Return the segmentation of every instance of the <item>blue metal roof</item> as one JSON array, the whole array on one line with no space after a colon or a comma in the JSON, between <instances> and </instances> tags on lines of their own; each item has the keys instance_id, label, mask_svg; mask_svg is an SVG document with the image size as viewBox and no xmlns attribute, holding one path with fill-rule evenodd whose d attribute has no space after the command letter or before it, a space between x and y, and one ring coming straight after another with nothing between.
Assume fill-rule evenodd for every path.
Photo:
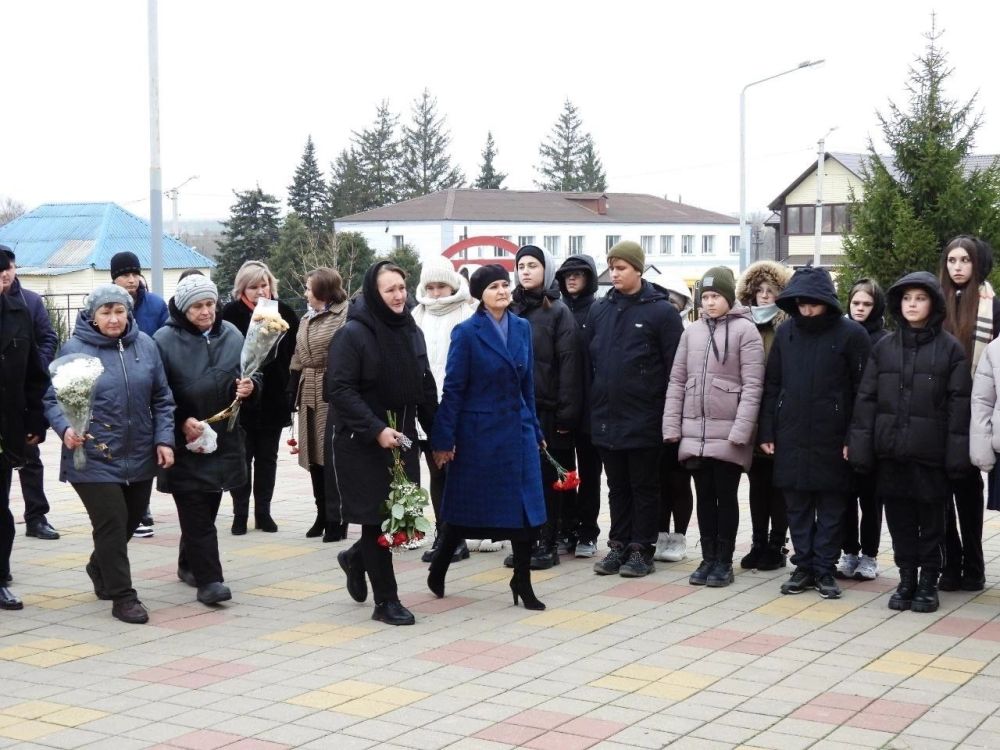
<instances>
[{"instance_id":1,"label":"blue metal roof","mask_svg":"<svg viewBox=\"0 0 1000 750\"><path fill-rule=\"evenodd\" d=\"M93 267L100 270L110 270L110 260L117 252L130 251L137 255L143 268L151 268L151 228L148 222L113 203L68 203L64 204L44 204L0 228L0 243L10 246L16 253L18 267ZM170 236L164 234L162 245L164 269L211 268L216 265L212 260Z\"/></svg>"}]
</instances>

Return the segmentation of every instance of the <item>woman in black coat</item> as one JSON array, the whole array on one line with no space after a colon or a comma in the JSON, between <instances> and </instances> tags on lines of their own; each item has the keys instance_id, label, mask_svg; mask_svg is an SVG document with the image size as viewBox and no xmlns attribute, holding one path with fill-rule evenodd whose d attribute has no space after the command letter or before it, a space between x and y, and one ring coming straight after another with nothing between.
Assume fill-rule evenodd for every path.
<instances>
[{"instance_id":1,"label":"woman in black coat","mask_svg":"<svg viewBox=\"0 0 1000 750\"><path fill-rule=\"evenodd\" d=\"M347 576L347 591L358 603L367 600L366 572L371 582L375 603L372 619L395 625L413 625L415 617L399 602L390 549L378 545L390 483L391 449L400 447L403 437L417 443L416 418L427 430L431 429L437 404L437 390L429 365L424 338L406 306L405 271L388 261L379 261L366 272L361 295L351 303L346 324L332 340L326 381L328 406L327 425L333 435L331 451L334 469L335 487L343 521L362 525L362 537L350 548L339 553L338 561ZM403 451L404 467L411 480L420 483L419 450ZM393 413L398 430L388 426L388 413Z\"/></svg>"},{"instance_id":2,"label":"woman in black coat","mask_svg":"<svg viewBox=\"0 0 1000 750\"><path fill-rule=\"evenodd\" d=\"M534 245L524 245L516 254L518 284L514 291L510 311L531 323L534 358L534 385L537 416L550 453L556 461L566 468L576 467L571 434L578 424L582 398L582 373L580 365L580 341L577 324L571 311L560 299L559 287L555 280L556 264L548 252ZM558 477L548 460L540 458L545 492L547 520L532 558L532 569L547 569L559 564L558 540L562 493L551 487ZM513 555L504 560L507 567L513 567ZM567 542L567 551L572 553L573 542Z\"/></svg>"},{"instance_id":3,"label":"woman in black coat","mask_svg":"<svg viewBox=\"0 0 1000 750\"><path fill-rule=\"evenodd\" d=\"M240 411L240 421L246 437L247 482L232 491L234 516L231 531L234 535L246 534L251 492L254 497L255 528L267 532L275 532L279 529L271 516L270 508L274 490L279 446L282 430L291 423L291 414L285 394L289 378L289 366L296 341L298 318L290 307L279 301L278 310L289 327L262 370L263 380L262 390L267 397L254 404L245 404ZM233 299L222 309L222 319L232 323L245 337L258 300L277 298L277 281L264 262L251 260L243 263L234 280Z\"/></svg>"}]
</instances>

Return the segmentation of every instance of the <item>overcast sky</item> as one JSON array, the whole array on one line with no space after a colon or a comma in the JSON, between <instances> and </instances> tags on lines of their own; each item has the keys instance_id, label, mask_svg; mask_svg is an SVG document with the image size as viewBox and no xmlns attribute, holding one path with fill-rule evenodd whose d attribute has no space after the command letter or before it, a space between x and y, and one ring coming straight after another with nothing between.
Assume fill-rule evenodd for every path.
<instances>
[{"instance_id":1,"label":"overcast sky","mask_svg":"<svg viewBox=\"0 0 1000 750\"><path fill-rule=\"evenodd\" d=\"M610 191L652 193L728 214L738 211L738 96L743 85L812 59L825 58L825 64L756 86L748 92L748 192L750 209L762 208L815 159L816 141L832 126L828 151L860 151L878 134L875 110L885 111L890 98L904 104L907 69L923 48L934 4L924 0L817 3L789 2L581 2L509 0L505 3L287 0L161 0L159 4L160 82L163 188L200 176L180 191L181 218L226 218L235 190L259 186L283 199L308 134L312 134L324 173L354 131L369 125L382 98L407 120L412 101L427 86L435 96L452 133L452 156L470 181L476 177L487 130L493 130L508 189L533 189L539 147L568 97L578 108L605 164ZM32 207L45 202L112 200L145 217L149 214L149 131L146 3L141 0L0 0L0 29L4 79L0 130L0 193ZM938 7L938 25L953 68L948 94L963 101L978 90L984 121L975 150L1000 154L1000 79L996 51L1000 4L953 0Z\"/></svg>"}]
</instances>

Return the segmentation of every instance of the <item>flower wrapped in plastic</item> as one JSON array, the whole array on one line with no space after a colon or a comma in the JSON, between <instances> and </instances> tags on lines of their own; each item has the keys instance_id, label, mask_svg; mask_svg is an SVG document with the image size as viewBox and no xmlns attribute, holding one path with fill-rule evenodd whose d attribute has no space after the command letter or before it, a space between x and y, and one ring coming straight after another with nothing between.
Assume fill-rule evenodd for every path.
<instances>
[{"instance_id":1,"label":"flower wrapped in plastic","mask_svg":"<svg viewBox=\"0 0 1000 750\"><path fill-rule=\"evenodd\" d=\"M391 477L388 496L383 504L383 514L385 518L381 525L382 533L377 540L379 545L397 553L409 543L421 540L431 528L431 523L424 515L424 510L429 502L428 491L410 480L406 473L402 460L401 450L407 450L412 447L412 442L404 436L399 440L399 447L392 449L393 463L389 470ZM396 420L390 411L388 417L389 428L396 429Z\"/></svg>"},{"instance_id":2,"label":"flower wrapped in plastic","mask_svg":"<svg viewBox=\"0 0 1000 750\"><path fill-rule=\"evenodd\" d=\"M246 335L241 353L241 379L249 378L259 372L268 361L271 354L289 328L289 325L281 316L277 300L261 299L256 303ZM224 410L204 420L210 424L228 418L228 430L233 430L240 410L241 401L238 397Z\"/></svg>"},{"instance_id":3,"label":"flower wrapped in plastic","mask_svg":"<svg viewBox=\"0 0 1000 750\"><path fill-rule=\"evenodd\" d=\"M88 432L92 415L96 384L104 369L100 360L93 356L81 354L70 354L56 359L49 366L51 381L57 401L73 430L80 437L89 438ZM73 458L74 467L81 471L86 465L85 447L81 446L74 449Z\"/></svg>"},{"instance_id":4,"label":"flower wrapped in plastic","mask_svg":"<svg viewBox=\"0 0 1000 750\"><path fill-rule=\"evenodd\" d=\"M551 455L546 449L542 449L543 455L555 470L558 478L552 484L553 489L560 491L570 491L576 489L581 483L577 470L568 470L561 466Z\"/></svg>"}]
</instances>

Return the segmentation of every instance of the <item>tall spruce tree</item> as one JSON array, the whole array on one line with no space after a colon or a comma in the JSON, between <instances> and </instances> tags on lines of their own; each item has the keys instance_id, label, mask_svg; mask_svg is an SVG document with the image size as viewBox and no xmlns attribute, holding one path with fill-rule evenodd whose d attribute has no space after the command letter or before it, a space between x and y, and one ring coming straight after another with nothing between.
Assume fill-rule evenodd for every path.
<instances>
[{"instance_id":1,"label":"tall spruce tree","mask_svg":"<svg viewBox=\"0 0 1000 750\"><path fill-rule=\"evenodd\" d=\"M342 277L345 290L350 295L361 288L365 273L375 260L375 253L361 233L353 232L344 232L336 234L336 246L335 267Z\"/></svg>"},{"instance_id":2,"label":"tall spruce tree","mask_svg":"<svg viewBox=\"0 0 1000 750\"><path fill-rule=\"evenodd\" d=\"M280 231L278 240L270 253L269 268L278 280L280 297L286 301L301 297L304 291L304 275L314 268L332 264L332 259L329 253L324 250L326 243L308 228L302 217L295 213L291 213L285 218Z\"/></svg>"},{"instance_id":3,"label":"tall spruce tree","mask_svg":"<svg viewBox=\"0 0 1000 750\"><path fill-rule=\"evenodd\" d=\"M939 42L941 35L932 24L924 51L910 69L907 87L909 94L908 111L890 102L887 114L878 114L882 135L891 152L887 158L879 155L871 141L862 168L862 195L853 197L851 209L852 228L844 238L845 263L840 276L848 280L867 275L889 285L904 273L919 270L937 272L941 250L951 238L960 233L978 234L995 246L1000 238L1000 168L996 163L973 170L969 162L981 116L974 113L975 95L962 105L944 95L944 84L952 72Z\"/></svg>"},{"instance_id":4,"label":"tall spruce tree","mask_svg":"<svg viewBox=\"0 0 1000 750\"><path fill-rule=\"evenodd\" d=\"M576 107L566 98L563 110L557 119L547 140L541 144L539 150L541 161L536 168L543 179L536 181L536 185L544 190L565 191L580 191L580 167L586 143L582 128L582 122Z\"/></svg>"},{"instance_id":5,"label":"tall spruce tree","mask_svg":"<svg viewBox=\"0 0 1000 750\"><path fill-rule=\"evenodd\" d=\"M237 201L232 205L230 218L223 223L222 241L218 244L217 265L213 273L213 278L223 296L230 293L236 272L245 261L253 259L267 261L272 249L278 240L280 229L280 212L278 198L266 193L258 187L244 191L233 191Z\"/></svg>"},{"instance_id":6,"label":"tall spruce tree","mask_svg":"<svg viewBox=\"0 0 1000 750\"><path fill-rule=\"evenodd\" d=\"M480 173L473 186L478 189L501 189L503 181L507 178L507 173L499 172L494 165L494 161L498 153L491 131L488 131L486 144L482 153L482 164L480 168Z\"/></svg>"},{"instance_id":7,"label":"tall spruce tree","mask_svg":"<svg viewBox=\"0 0 1000 750\"><path fill-rule=\"evenodd\" d=\"M326 216L325 207L328 202L328 188L317 162L314 144L310 135L307 140L301 160L295 171L292 184L288 188L288 204L290 209L298 215L303 223L309 230L318 232L327 229L324 225Z\"/></svg>"},{"instance_id":8,"label":"tall spruce tree","mask_svg":"<svg viewBox=\"0 0 1000 750\"><path fill-rule=\"evenodd\" d=\"M591 134L587 133L584 139L584 146L582 151L579 169L579 189L585 191L604 192L607 188L607 178L602 162L597 154Z\"/></svg>"},{"instance_id":9,"label":"tall spruce tree","mask_svg":"<svg viewBox=\"0 0 1000 750\"><path fill-rule=\"evenodd\" d=\"M329 209L332 219L357 213L376 206L374 199L365 182L359 166L356 152L352 149L343 149L331 167L331 176L329 188Z\"/></svg>"},{"instance_id":10,"label":"tall spruce tree","mask_svg":"<svg viewBox=\"0 0 1000 750\"><path fill-rule=\"evenodd\" d=\"M400 196L399 176L400 156L400 147L396 131L399 117L390 111L388 101L384 101L378 106L374 123L367 129L353 133L354 152L362 182L370 195L371 205L365 208L384 206L398 201Z\"/></svg>"},{"instance_id":11,"label":"tall spruce tree","mask_svg":"<svg viewBox=\"0 0 1000 750\"><path fill-rule=\"evenodd\" d=\"M445 118L437 115L437 101L425 87L419 98L413 102L411 125L403 125L401 138L400 183L402 197L407 198L422 196L439 190L462 186L465 178L460 169L452 166L448 150L450 135L445 126Z\"/></svg>"}]
</instances>

